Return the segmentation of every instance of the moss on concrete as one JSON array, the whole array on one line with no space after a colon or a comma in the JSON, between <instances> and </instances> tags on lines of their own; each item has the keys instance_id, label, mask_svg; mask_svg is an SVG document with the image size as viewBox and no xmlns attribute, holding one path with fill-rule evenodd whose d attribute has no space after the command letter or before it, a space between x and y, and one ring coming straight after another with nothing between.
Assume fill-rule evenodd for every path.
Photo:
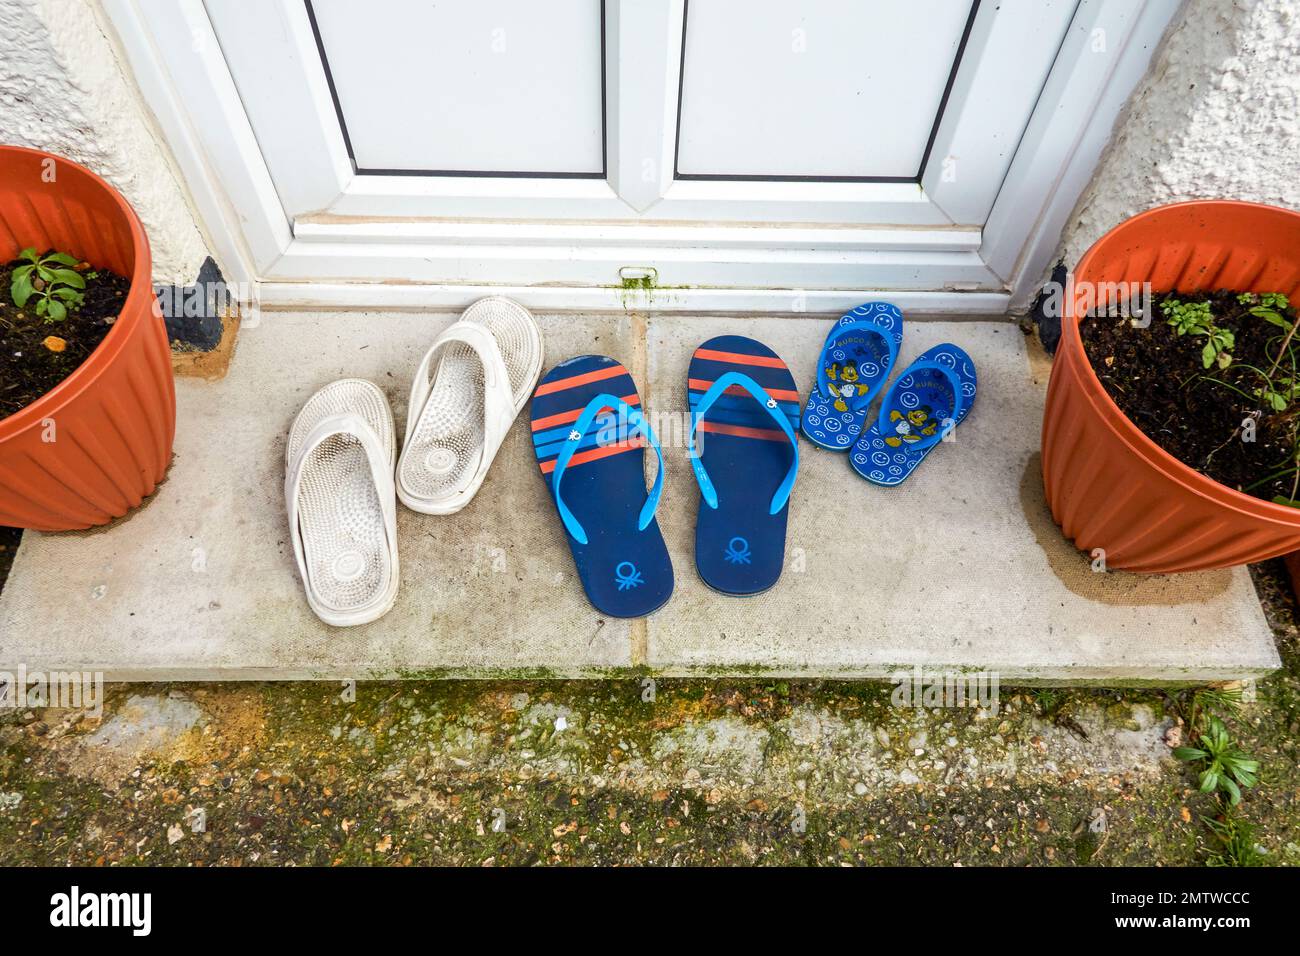
<instances>
[{"instance_id":1,"label":"moss on concrete","mask_svg":"<svg viewBox=\"0 0 1300 956\"><path fill-rule=\"evenodd\" d=\"M342 683L112 686L101 718L66 711L0 712L0 864L388 864L683 863L1174 865L1205 862L1210 837L1200 817L1215 806L1195 789L1194 775L1168 755L1188 713L1190 690L1003 688L998 713L967 709L920 711L892 706L890 686L877 683L751 678L671 680L639 674L628 680L405 681ZM1300 863L1300 779L1295 750L1300 684L1295 608L1275 566L1256 573L1286 667L1258 685L1258 698L1234 724L1234 737L1264 762L1263 780L1242 805L1270 862ZM139 727L163 712L182 715L166 727Z\"/></svg>"}]
</instances>

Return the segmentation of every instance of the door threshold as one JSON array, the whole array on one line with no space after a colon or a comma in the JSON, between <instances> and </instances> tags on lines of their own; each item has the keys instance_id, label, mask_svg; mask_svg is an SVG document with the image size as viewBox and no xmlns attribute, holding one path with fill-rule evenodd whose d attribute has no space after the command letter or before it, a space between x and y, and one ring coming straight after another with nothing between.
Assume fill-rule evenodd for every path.
<instances>
[{"instance_id":1,"label":"door threshold","mask_svg":"<svg viewBox=\"0 0 1300 956\"><path fill-rule=\"evenodd\" d=\"M886 300L906 312L939 316L991 316L1008 314L1010 298L1008 292L980 290L796 289L697 288L645 286L637 283L625 286L504 285L361 282L264 281L258 285L258 306L263 309L378 309L461 310L482 296L505 295L538 312L595 312L769 314L841 314L866 301Z\"/></svg>"}]
</instances>

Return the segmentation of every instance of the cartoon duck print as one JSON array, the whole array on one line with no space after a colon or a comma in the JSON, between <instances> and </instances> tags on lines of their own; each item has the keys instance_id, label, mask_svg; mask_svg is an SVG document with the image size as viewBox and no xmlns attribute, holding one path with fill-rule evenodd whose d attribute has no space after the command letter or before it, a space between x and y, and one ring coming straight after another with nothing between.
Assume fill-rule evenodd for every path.
<instances>
[{"instance_id":1,"label":"cartoon duck print","mask_svg":"<svg viewBox=\"0 0 1300 956\"><path fill-rule=\"evenodd\" d=\"M850 360L843 363L833 363L826 370L828 379L833 383L831 390L835 398L833 406L837 411L845 412L849 410L845 399L856 396L866 395L870 390L868 386L860 381L860 374L856 360Z\"/></svg>"},{"instance_id":2,"label":"cartoon duck print","mask_svg":"<svg viewBox=\"0 0 1300 956\"><path fill-rule=\"evenodd\" d=\"M932 415L931 406L924 405L905 414L896 409L891 411L889 418L896 433L883 439L887 445L897 448L905 444L913 444L935 434L939 423Z\"/></svg>"}]
</instances>

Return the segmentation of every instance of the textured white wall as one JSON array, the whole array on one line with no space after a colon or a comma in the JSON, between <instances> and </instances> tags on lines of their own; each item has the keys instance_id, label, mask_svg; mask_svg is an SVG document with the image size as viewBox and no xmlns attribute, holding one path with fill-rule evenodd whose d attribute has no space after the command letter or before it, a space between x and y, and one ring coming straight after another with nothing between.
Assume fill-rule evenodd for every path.
<instances>
[{"instance_id":1,"label":"textured white wall","mask_svg":"<svg viewBox=\"0 0 1300 956\"><path fill-rule=\"evenodd\" d=\"M133 204L150 237L156 282L192 283L207 250L182 187L132 79L124 71L94 0L0 0L0 142L47 150L76 160L108 179Z\"/></svg>"},{"instance_id":2,"label":"textured white wall","mask_svg":"<svg viewBox=\"0 0 1300 956\"><path fill-rule=\"evenodd\" d=\"M1235 198L1300 209L1300 0L1189 0L1179 23L1172 29L1150 72L1135 93L1098 170L1075 209L1062 240L1060 255L1071 268L1096 239L1127 217L1159 204L1192 199Z\"/></svg>"}]
</instances>

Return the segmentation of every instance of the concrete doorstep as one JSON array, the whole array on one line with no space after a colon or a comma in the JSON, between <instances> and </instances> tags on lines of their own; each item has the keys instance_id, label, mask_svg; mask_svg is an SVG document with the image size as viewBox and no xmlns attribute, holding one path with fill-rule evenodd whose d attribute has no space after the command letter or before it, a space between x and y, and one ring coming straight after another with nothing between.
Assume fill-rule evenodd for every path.
<instances>
[{"instance_id":1,"label":"concrete doorstep","mask_svg":"<svg viewBox=\"0 0 1300 956\"><path fill-rule=\"evenodd\" d=\"M1247 569L1155 577L1093 572L1089 560L1062 538L1045 505L1039 472L1039 431L1048 364L1009 321L908 321L900 362L946 339L965 347L978 365L980 393L955 442L939 447L903 486L886 490L859 479L841 455L801 443L802 470L793 496L785 573L774 590L744 600L708 590L693 570L694 521L699 495L681 442L664 435L667 477L658 517L674 561L677 589L667 606L644 621L606 620L586 602L555 511L535 464L523 413L472 504L454 517L428 517L398 507L402 587L394 610L370 626L338 630L319 623L306 604L292 555L282 496L284 445L289 422L308 396L327 381L346 376L369 377L388 393L401 433L411 376L424 350L455 315L270 312L244 329L228 376L219 382L179 379L175 461L164 484L143 508L109 527L86 532L25 535L0 601L0 670L101 670L109 680L181 680L762 674L792 677L881 678L918 666L926 673L989 671L1005 683L1180 683L1251 678L1280 665ZM583 352L611 354L632 369L652 420L668 411L686 412L686 362L701 340L727 332L751 335L773 347L790 365L805 396L829 322L823 317L729 318L556 315L539 317L546 339L546 366Z\"/></svg>"}]
</instances>

